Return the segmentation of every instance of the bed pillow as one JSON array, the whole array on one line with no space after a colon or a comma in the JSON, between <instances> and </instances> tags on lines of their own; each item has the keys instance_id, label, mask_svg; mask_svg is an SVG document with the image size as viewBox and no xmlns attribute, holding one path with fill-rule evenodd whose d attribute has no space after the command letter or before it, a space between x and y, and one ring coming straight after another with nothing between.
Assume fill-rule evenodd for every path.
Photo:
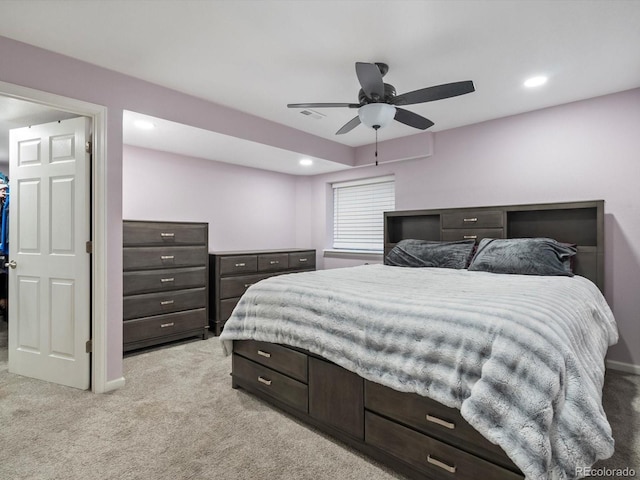
<instances>
[{"instance_id":1,"label":"bed pillow","mask_svg":"<svg viewBox=\"0 0 640 480\"><path fill-rule=\"evenodd\" d=\"M434 267L458 269L462 269L466 268L470 259L475 244L475 240L468 240L449 242L430 241L411 239L399 241L385 258L385 264L388 265L406 267Z\"/></svg>"},{"instance_id":2,"label":"bed pillow","mask_svg":"<svg viewBox=\"0 0 640 480\"><path fill-rule=\"evenodd\" d=\"M556 276L573 276L571 265L571 259L577 252L576 248L566 244L562 244L550 238L485 239L480 241L476 252L468 268L471 271L485 271L495 273Z\"/></svg>"}]
</instances>

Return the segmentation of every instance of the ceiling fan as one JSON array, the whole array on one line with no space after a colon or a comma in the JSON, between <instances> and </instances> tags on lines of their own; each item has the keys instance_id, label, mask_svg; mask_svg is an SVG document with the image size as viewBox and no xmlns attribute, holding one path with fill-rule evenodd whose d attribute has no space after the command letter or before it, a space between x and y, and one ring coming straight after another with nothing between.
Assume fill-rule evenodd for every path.
<instances>
[{"instance_id":1,"label":"ceiling fan","mask_svg":"<svg viewBox=\"0 0 640 480\"><path fill-rule=\"evenodd\" d=\"M387 125L394 119L406 125L419 129L424 130L435 124L431 120L398 106L422 103L448 98L470 93L475 91L473 81L464 81L438 85L417 90L398 95L394 86L383 82L383 78L390 68L384 63L372 63L356 62L356 72L361 88L358 95L358 103L309 103L287 104L288 108L316 108L337 107L358 108L358 115L348 122L337 131L336 135L345 134L362 123L376 130Z\"/></svg>"}]
</instances>

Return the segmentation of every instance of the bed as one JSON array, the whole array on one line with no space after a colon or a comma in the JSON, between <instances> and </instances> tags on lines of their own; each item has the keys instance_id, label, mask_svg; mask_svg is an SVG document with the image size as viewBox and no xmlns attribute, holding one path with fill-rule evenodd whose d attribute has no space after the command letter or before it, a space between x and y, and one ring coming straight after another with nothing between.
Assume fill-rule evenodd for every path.
<instances>
[{"instance_id":1,"label":"bed","mask_svg":"<svg viewBox=\"0 0 640 480\"><path fill-rule=\"evenodd\" d=\"M551 204L392 212L385 214L385 264L276 276L249 287L220 335L226 352L233 354L233 387L245 389L413 478L545 479L577 478L576 472L613 453L614 443L601 401L605 352L617 339L616 323L602 294L603 201ZM519 247L533 243L552 250L561 271L555 275L496 273L493 253L511 242ZM437 260L425 268L410 268L415 258ZM455 268L463 257L467 268Z\"/></svg>"}]
</instances>

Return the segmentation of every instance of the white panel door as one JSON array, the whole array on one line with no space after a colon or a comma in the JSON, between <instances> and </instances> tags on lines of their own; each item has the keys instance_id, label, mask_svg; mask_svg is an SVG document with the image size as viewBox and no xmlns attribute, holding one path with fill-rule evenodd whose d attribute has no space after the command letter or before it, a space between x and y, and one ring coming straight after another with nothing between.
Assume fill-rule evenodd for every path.
<instances>
[{"instance_id":1,"label":"white panel door","mask_svg":"<svg viewBox=\"0 0 640 480\"><path fill-rule=\"evenodd\" d=\"M86 253L86 243L90 238L90 156L85 151L85 143L89 138L90 118L79 117L52 123L10 130L10 178L9 255L11 262L9 272L9 372L82 389L90 387L90 354L86 353L86 343L90 337L90 255Z\"/></svg>"}]
</instances>

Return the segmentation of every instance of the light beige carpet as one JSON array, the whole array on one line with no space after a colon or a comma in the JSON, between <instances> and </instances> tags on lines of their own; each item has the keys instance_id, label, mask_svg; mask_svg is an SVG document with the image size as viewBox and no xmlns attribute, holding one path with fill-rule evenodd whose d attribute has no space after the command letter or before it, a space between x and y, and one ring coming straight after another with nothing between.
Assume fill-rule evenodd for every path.
<instances>
[{"instance_id":1,"label":"light beige carpet","mask_svg":"<svg viewBox=\"0 0 640 480\"><path fill-rule=\"evenodd\" d=\"M270 407L241 390L230 388L230 359L223 356L218 339L194 341L124 357L126 387L107 394L97 395L9 374L7 370L6 341L6 324L0 322L0 470L1 480L90 480L94 479L203 480L211 479L240 480L256 479L363 480L382 480L402 478L383 467ZM640 377L613 373L608 375L605 390L605 407L612 422L618 445L615 456L601 465L611 467L635 466L639 476Z\"/></svg>"}]
</instances>

